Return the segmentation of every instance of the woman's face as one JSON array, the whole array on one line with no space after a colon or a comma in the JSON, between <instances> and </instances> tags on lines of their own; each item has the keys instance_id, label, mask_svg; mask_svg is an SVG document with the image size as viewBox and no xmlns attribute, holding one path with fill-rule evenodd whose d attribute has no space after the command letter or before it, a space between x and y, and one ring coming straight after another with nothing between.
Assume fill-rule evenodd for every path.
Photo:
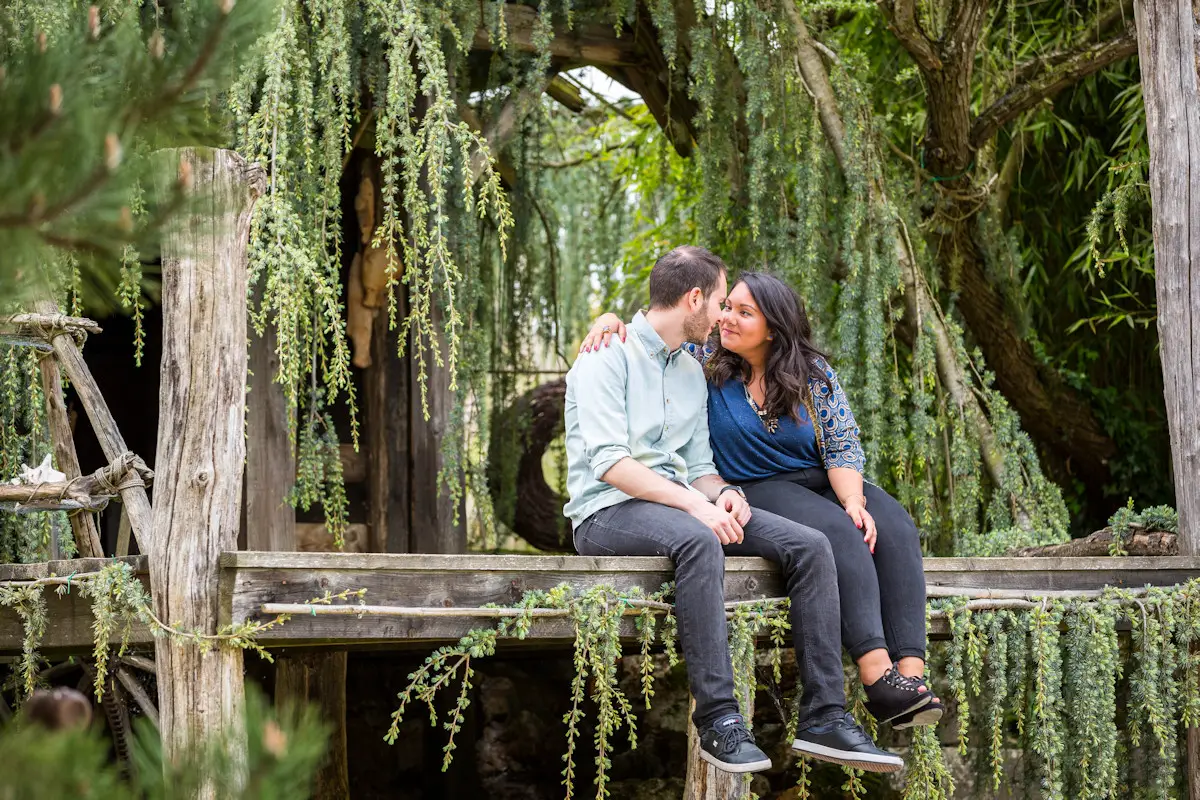
<instances>
[{"instance_id":1,"label":"woman's face","mask_svg":"<svg viewBox=\"0 0 1200 800\"><path fill-rule=\"evenodd\" d=\"M770 348L769 332L766 321L746 284L739 281L729 294L724 305L720 326L720 339L723 347L740 355L744 358L758 351L765 351Z\"/></svg>"}]
</instances>

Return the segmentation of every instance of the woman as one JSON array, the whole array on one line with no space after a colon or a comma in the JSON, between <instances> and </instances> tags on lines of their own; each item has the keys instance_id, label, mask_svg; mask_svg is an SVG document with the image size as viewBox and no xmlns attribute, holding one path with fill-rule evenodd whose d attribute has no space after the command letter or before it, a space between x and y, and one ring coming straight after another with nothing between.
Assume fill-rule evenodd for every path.
<instances>
[{"instance_id":1,"label":"woman","mask_svg":"<svg viewBox=\"0 0 1200 800\"><path fill-rule=\"evenodd\" d=\"M716 467L724 479L740 483L750 504L820 530L830 540L838 572L843 644L857 663L872 715L896 728L935 724L944 711L939 698L925 695L925 588L919 535L911 518L898 502L880 488L863 480L864 458L857 426L833 369L811 342L811 327L797 294L779 279L763 273L744 272L727 297L717 340L688 350L706 366L710 436ZM582 344L582 353L608 344L613 332L625 339L624 324L612 313L601 315ZM913 691L915 700L903 707L880 701L900 687Z\"/></svg>"}]
</instances>

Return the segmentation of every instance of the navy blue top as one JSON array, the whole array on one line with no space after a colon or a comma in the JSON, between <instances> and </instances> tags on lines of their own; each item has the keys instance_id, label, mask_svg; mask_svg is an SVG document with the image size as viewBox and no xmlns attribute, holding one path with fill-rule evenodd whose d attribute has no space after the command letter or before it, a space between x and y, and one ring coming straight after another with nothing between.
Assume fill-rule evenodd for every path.
<instances>
[{"instance_id":1,"label":"navy blue top","mask_svg":"<svg viewBox=\"0 0 1200 800\"><path fill-rule=\"evenodd\" d=\"M721 388L708 383L709 400L708 404L709 432L715 464L720 475L728 481L739 482L764 479L780 473L823 466L814 428L806 408L802 404L798 409L799 422L789 415L779 419L776 432L771 434L748 401L742 379L729 379Z\"/></svg>"}]
</instances>

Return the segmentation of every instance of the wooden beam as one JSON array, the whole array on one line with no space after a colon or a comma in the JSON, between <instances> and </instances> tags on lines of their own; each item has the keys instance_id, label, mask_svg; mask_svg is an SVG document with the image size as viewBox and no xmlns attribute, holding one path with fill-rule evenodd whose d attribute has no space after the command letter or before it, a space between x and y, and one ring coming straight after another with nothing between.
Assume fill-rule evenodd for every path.
<instances>
[{"instance_id":1,"label":"wooden beam","mask_svg":"<svg viewBox=\"0 0 1200 800\"><path fill-rule=\"evenodd\" d=\"M221 552L236 549L245 455L244 429L247 369L247 251L251 209L265 188L265 173L232 151L187 148L164 153L178 164L180 174L193 176L194 211L166 228L163 241L162 288L163 323L159 429L154 520L155 540L150 550L152 583L156 614L187 629L211 634L217 632L219 559ZM166 758L173 761L213 734L238 731L244 699L242 650L220 646L205 652L193 642L163 636L156 641L161 730ZM174 170L160 178L159 192L171 192L175 181Z\"/></svg>"},{"instance_id":2,"label":"wooden beam","mask_svg":"<svg viewBox=\"0 0 1200 800\"><path fill-rule=\"evenodd\" d=\"M295 510L286 500L295 482L296 470L294 451L288 428L288 413L286 395L283 386L274 380L279 368L275 325L268 324L262 337L250 331L248 391L246 398L246 545L249 550L296 550Z\"/></svg>"},{"instance_id":3,"label":"wooden beam","mask_svg":"<svg viewBox=\"0 0 1200 800\"><path fill-rule=\"evenodd\" d=\"M512 604L529 589L549 589L566 582L580 589L602 584L622 588L639 586L651 591L674 579L670 561L662 557L624 557L469 555L417 555L374 553L280 553L232 551L221 554L220 625L257 617L263 603L305 603L327 591L366 588L365 603L382 606L477 608L488 603ZM1108 585L1132 587L1173 585L1200 576L1200 557L1106 558L925 558L924 568L931 595L939 593L937 587L988 588L1002 598L1017 590L1037 591L1096 590ZM384 644L400 648L456 641L467 631L490 621L479 617L363 618L300 615L262 637L269 646ZM62 598L47 590L51 621L46 645L55 652L91 650L91 609L75 592ZM782 595L783 589L776 567L758 558L727 558L724 595L729 602ZM101 569L109 560L82 559L36 564L0 565L0 581L29 580ZM550 647L572 640L569 620L538 620L529 638ZM0 609L0 654L21 651L20 619L9 609ZM144 627L136 626L132 642L136 645L153 641ZM946 638L945 622L935 620L929 634L934 638ZM145 557L127 559L145 578L147 563ZM622 631L632 639L637 634L631 617Z\"/></svg>"},{"instance_id":4,"label":"wooden beam","mask_svg":"<svg viewBox=\"0 0 1200 800\"><path fill-rule=\"evenodd\" d=\"M546 88L546 94L565 107L575 113L579 113L583 111L586 105L578 88L561 77L556 75L551 79Z\"/></svg>"},{"instance_id":5,"label":"wooden beam","mask_svg":"<svg viewBox=\"0 0 1200 800\"><path fill-rule=\"evenodd\" d=\"M410 549L409 490L409 420L410 384L409 365L397 357L399 341L398 331L389 329L388 314L382 313L375 316L372 329L371 351L374 355L371 366L364 370L364 404L366 424L363 440L366 450L366 477L371 551L407 553ZM383 205L380 190L382 179L378 165L371 157L363 160L363 173L371 178L376 188L375 225L380 222ZM407 312L407 297L405 291L397 291L397 317L402 318Z\"/></svg>"},{"instance_id":6,"label":"wooden beam","mask_svg":"<svg viewBox=\"0 0 1200 800\"><path fill-rule=\"evenodd\" d=\"M348 777L348 765L346 735L346 686L347 652L340 651L282 655L276 663L275 702L277 706L310 702L316 705L321 716L331 727L330 740L326 760L317 772L313 795L314 800L339 800L350 797Z\"/></svg>"},{"instance_id":7,"label":"wooden beam","mask_svg":"<svg viewBox=\"0 0 1200 800\"><path fill-rule=\"evenodd\" d=\"M598 66L632 65L639 62L640 57L634 38L630 36L617 37L613 25L577 21L569 30L564 24L557 24L550 45L551 57L573 66L593 65ZM535 53L540 49L533 38L538 15L537 8L520 4L507 4L502 7L505 18L507 48L525 53ZM472 45L473 49L488 52L500 49L488 28L478 27Z\"/></svg>"},{"instance_id":8,"label":"wooden beam","mask_svg":"<svg viewBox=\"0 0 1200 800\"><path fill-rule=\"evenodd\" d=\"M0 484L0 505L29 506L43 510L55 508L57 502L61 508L102 509L109 499L117 494L111 486L121 483L131 472L138 478L149 482L151 474L139 459L127 457L85 476L78 476L68 480L31 484Z\"/></svg>"},{"instance_id":9,"label":"wooden beam","mask_svg":"<svg viewBox=\"0 0 1200 800\"><path fill-rule=\"evenodd\" d=\"M1200 125L1196 124L1196 110L1200 105L1200 89L1197 78L1197 31L1192 0L1136 0L1134 6L1150 156L1149 179L1151 193L1159 338L1179 523L1179 552L1189 555L1200 553Z\"/></svg>"},{"instance_id":10,"label":"wooden beam","mask_svg":"<svg viewBox=\"0 0 1200 800\"><path fill-rule=\"evenodd\" d=\"M60 370L57 362L52 356L39 359L43 392L47 405L47 418L55 453L54 462L68 480L81 476L81 470L65 405ZM70 521L78 555L86 557L100 557L104 555L95 516L85 512L70 515Z\"/></svg>"},{"instance_id":11,"label":"wooden beam","mask_svg":"<svg viewBox=\"0 0 1200 800\"><path fill-rule=\"evenodd\" d=\"M454 401L449 385L450 378L448 369L433 362L432 358L427 358L427 376L428 420L424 417L418 380L418 365L416 359L410 358L409 428L410 432L409 471L410 478L409 537L410 551L414 553L463 553L466 549L466 535L462 509L456 508L453 499L438 480L445 463L443 444L447 436L458 435L449 430L451 408ZM441 315L435 307L435 326ZM415 349L410 341L410 353Z\"/></svg>"},{"instance_id":12,"label":"wooden beam","mask_svg":"<svg viewBox=\"0 0 1200 800\"><path fill-rule=\"evenodd\" d=\"M51 302L38 303L37 313L22 313L0 318L0 342L11 345L32 347L43 352L51 352L53 349L50 343L56 333L60 331L82 338L89 334L97 334L103 331L97 323L89 319L66 316L59 313L57 307Z\"/></svg>"},{"instance_id":13,"label":"wooden beam","mask_svg":"<svg viewBox=\"0 0 1200 800\"><path fill-rule=\"evenodd\" d=\"M72 385L88 417L105 457L112 463L129 450L107 404L82 356L82 352L71 335L53 336L51 343L60 366ZM148 553L153 529L153 513L149 499L144 487L134 486L122 490L120 494L129 517L134 537L143 553ZM39 309L51 307L39 305Z\"/></svg>"}]
</instances>

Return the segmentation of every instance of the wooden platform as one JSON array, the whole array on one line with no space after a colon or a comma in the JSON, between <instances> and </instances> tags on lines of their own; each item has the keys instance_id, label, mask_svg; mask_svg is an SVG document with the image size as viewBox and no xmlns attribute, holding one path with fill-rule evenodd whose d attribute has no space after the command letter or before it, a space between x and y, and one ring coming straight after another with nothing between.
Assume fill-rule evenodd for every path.
<instances>
[{"instance_id":1,"label":"wooden platform","mask_svg":"<svg viewBox=\"0 0 1200 800\"><path fill-rule=\"evenodd\" d=\"M333 554L321 553L228 552L221 559L221 623L263 618L261 610L266 603L303 603L328 591L367 589L364 602L376 607L475 608L489 603L512 604L529 589L549 589L565 581L578 588L603 584L654 590L672 579L671 563L665 558L603 558L568 556ZM1098 589L1107 586L1173 585L1200 575L1200 559L1179 557L1127 558L1003 558L981 559L933 558L925 560L926 585L1040 591ZM468 629L494 624L494 620L478 617L332 616L300 614L260 639L270 647L371 647L424 649L459 638ZM59 598L51 588L46 591L51 623L42 649L52 656L91 651L91 616L88 604L75 593ZM726 565L725 596L730 601L783 595L779 574L769 562L753 558L729 558ZM33 565L0 565L0 580L18 580L96 570L104 560L85 559ZM568 621L554 618L536 621L527 646L554 646L572 639ZM0 608L0 654L14 654L20 651L21 627L15 612ZM149 632L139 626L132 641L149 646ZM130 559L147 581L145 559ZM935 623L931 637L945 636L944 626Z\"/></svg>"}]
</instances>

